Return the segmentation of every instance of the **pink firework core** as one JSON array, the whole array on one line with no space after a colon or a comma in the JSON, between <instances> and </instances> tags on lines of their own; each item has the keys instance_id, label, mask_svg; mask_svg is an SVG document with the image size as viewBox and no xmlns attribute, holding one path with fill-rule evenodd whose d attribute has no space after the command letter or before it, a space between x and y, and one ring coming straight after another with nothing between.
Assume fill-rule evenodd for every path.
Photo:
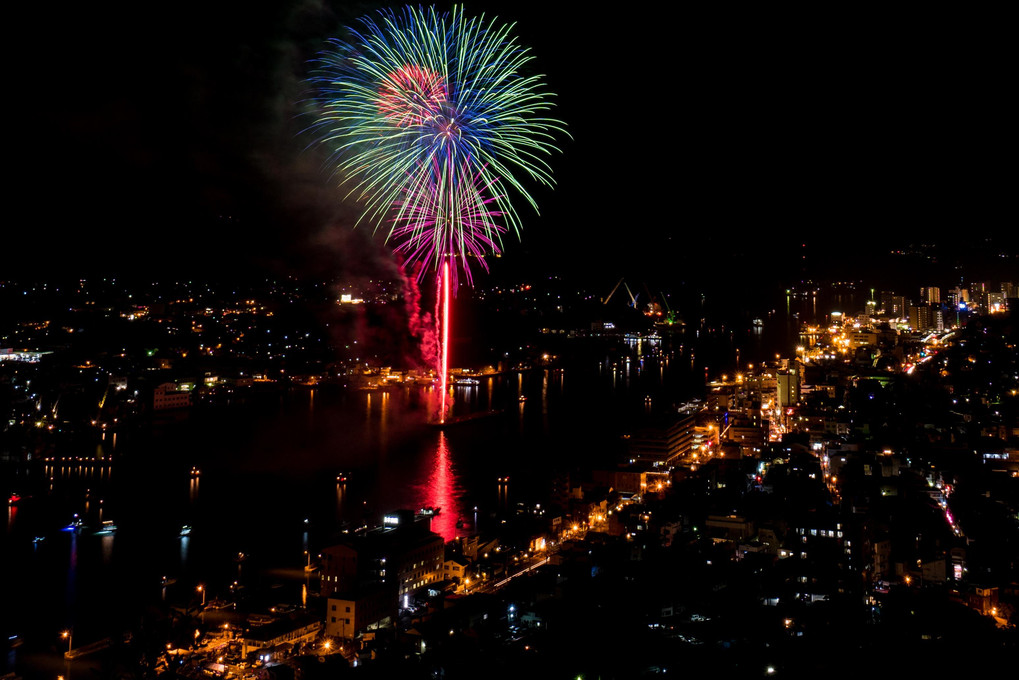
<instances>
[{"instance_id":1,"label":"pink firework core","mask_svg":"<svg viewBox=\"0 0 1019 680\"><path fill-rule=\"evenodd\" d=\"M448 95L445 83L441 75L424 67L416 65L405 65L387 75L381 84L377 101L379 112L399 127L407 127L421 124L427 119L433 117L447 100Z\"/></svg>"}]
</instances>

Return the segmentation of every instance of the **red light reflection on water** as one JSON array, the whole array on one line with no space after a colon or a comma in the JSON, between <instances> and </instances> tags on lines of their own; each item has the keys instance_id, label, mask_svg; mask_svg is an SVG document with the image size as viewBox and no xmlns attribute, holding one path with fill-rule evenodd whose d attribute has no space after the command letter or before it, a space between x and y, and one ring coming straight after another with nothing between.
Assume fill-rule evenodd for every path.
<instances>
[{"instance_id":1,"label":"red light reflection on water","mask_svg":"<svg viewBox=\"0 0 1019 680\"><path fill-rule=\"evenodd\" d=\"M452 461L445 433L440 430L435 452L430 461L431 470L425 483L419 487L419 507L441 508L441 512L431 520L431 529L443 537L446 542L452 540L458 535L465 535L465 530L455 527L460 516L459 498L462 492Z\"/></svg>"}]
</instances>

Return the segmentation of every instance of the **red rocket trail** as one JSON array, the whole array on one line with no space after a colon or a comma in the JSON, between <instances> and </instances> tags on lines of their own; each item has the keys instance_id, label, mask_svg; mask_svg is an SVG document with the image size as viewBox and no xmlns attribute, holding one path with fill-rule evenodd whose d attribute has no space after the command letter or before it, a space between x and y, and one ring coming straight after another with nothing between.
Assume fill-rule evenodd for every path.
<instances>
[{"instance_id":1,"label":"red rocket trail","mask_svg":"<svg viewBox=\"0 0 1019 680\"><path fill-rule=\"evenodd\" d=\"M449 263L446 259L443 263L442 277L439 282L442 313L441 345L439 355L439 367L441 398L440 402L439 423L444 423L446 419L447 409L448 347L450 316L450 286Z\"/></svg>"}]
</instances>

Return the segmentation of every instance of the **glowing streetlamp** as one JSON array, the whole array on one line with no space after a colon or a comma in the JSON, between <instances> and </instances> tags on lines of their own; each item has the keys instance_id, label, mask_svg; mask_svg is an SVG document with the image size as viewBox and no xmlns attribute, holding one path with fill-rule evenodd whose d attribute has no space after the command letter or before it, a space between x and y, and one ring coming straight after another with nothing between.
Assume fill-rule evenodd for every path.
<instances>
[{"instance_id":1,"label":"glowing streetlamp","mask_svg":"<svg viewBox=\"0 0 1019 680\"><path fill-rule=\"evenodd\" d=\"M61 633L61 638L68 639L68 645L67 654L69 655L72 649L73 633L74 632L71 629L65 630Z\"/></svg>"}]
</instances>

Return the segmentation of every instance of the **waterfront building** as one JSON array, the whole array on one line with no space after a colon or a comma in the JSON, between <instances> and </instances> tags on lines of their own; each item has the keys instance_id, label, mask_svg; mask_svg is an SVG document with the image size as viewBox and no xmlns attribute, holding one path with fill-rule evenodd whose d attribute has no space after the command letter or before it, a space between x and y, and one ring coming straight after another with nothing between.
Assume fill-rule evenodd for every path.
<instances>
[{"instance_id":1,"label":"waterfront building","mask_svg":"<svg viewBox=\"0 0 1019 680\"><path fill-rule=\"evenodd\" d=\"M12 348L0 348L0 361L10 361L30 363L39 363L43 355L51 354L53 352L44 351L16 350Z\"/></svg>"},{"instance_id":2,"label":"waterfront building","mask_svg":"<svg viewBox=\"0 0 1019 680\"><path fill-rule=\"evenodd\" d=\"M443 538L429 529L429 516L413 514L409 511L399 511L386 516L383 526L363 533L348 536L338 543L322 550L321 594L327 598L337 592L347 592L369 583L385 583L396 585L396 597L402 597L424 586L442 579L444 545Z\"/></svg>"},{"instance_id":3,"label":"waterfront building","mask_svg":"<svg viewBox=\"0 0 1019 680\"><path fill-rule=\"evenodd\" d=\"M244 633L242 640L242 656L258 650L275 648L285 644L297 646L311 642L318 636L322 628L322 622L316 617L309 614L301 614L283 619L279 619L265 625L252 628Z\"/></svg>"},{"instance_id":4,"label":"waterfront building","mask_svg":"<svg viewBox=\"0 0 1019 680\"><path fill-rule=\"evenodd\" d=\"M451 580L455 579L460 580L464 578L467 572L467 568L469 563L467 559L460 556L452 555L445 559L443 564L444 580Z\"/></svg>"},{"instance_id":5,"label":"waterfront building","mask_svg":"<svg viewBox=\"0 0 1019 680\"><path fill-rule=\"evenodd\" d=\"M396 618L397 612L396 590L392 584L378 583L363 586L355 590L342 593L335 593L327 599L327 610L325 622L325 635L346 640L352 639L367 630L371 630L388 625Z\"/></svg>"}]
</instances>

